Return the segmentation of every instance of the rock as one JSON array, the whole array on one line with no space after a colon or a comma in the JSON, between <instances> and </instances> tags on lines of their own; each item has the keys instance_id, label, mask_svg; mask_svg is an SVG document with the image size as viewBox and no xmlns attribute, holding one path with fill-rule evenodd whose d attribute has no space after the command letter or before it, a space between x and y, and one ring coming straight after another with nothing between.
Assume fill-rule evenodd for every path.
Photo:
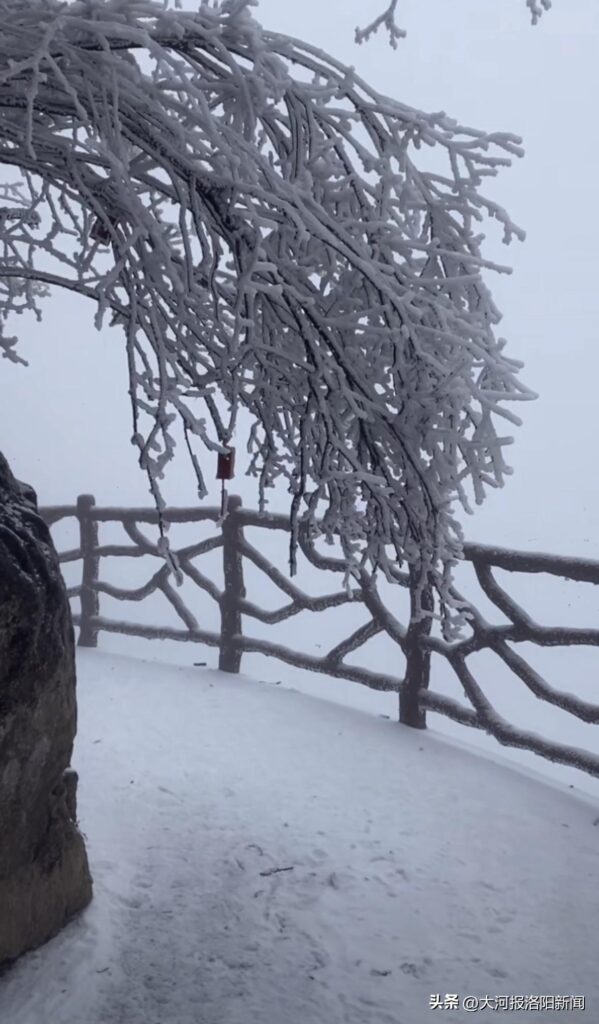
<instances>
[{"instance_id":1,"label":"rock","mask_svg":"<svg viewBox=\"0 0 599 1024\"><path fill-rule=\"evenodd\" d=\"M74 640L69 604L49 530L38 513L35 492L15 479L4 457L0 453L0 966L46 941L91 900L92 884L83 839L76 825L76 774L69 769L76 728L76 713Z\"/></svg>"}]
</instances>

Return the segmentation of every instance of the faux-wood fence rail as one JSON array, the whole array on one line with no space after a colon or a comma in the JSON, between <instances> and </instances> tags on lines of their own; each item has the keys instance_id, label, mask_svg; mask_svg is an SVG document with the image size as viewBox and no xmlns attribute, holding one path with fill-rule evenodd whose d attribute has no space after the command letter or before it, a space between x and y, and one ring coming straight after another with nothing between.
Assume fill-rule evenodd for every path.
<instances>
[{"instance_id":1,"label":"faux-wood fence rail","mask_svg":"<svg viewBox=\"0 0 599 1024\"><path fill-rule=\"evenodd\" d=\"M415 588L408 572L396 571L396 583L411 590L411 615L403 625L383 603L374 579L365 572L351 593L344 589L316 597L308 596L259 552L244 536L245 526L290 532L288 517L244 509L238 496L230 497L224 521L218 508L170 508L162 516L169 523L215 522L220 527L216 535L173 551L181 573L219 604L221 624L220 633L203 630L172 582L173 574L158 545L142 532L141 525L157 525L156 509L96 507L93 496L82 495L74 506L50 507L40 510L49 527L72 516L78 521L80 542L77 548L59 553L61 563L82 561L81 583L68 589L69 597L80 599L80 612L72 616L79 629L79 646L95 647L100 630L141 637L195 642L219 648L219 669L239 673L243 652L261 653L298 667L362 683L374 689L399 692L400 722L413 727L426 728L426 710L441 713L463 724L486 731L504 745L527 749L556 762L572 766L599 777L599 756L593 752L562 744L512 726L495 711L468 665L469 656L485 649L493 651L534 695L586 723L599 724L599 705L550 686L512 646L529 641L540 646L599 645L599 629L539 626L495 580L494 568L519 573L542 573L575 581L599 584L599 562L467 544L464 557L472 564L484 594L509 622L497 625L488 623L470 603L468 636L451 643L433 634L430 620L415 617ZM362 602L370 619L321 657L243 634L243 615L273 625L306 610L316 612L351 602ZM100 594L127 601L140 601L158 590L167 598L182 623L182 628L145 625L105 618L100 613ZM402 650L406 664L403 678L347 664L345 658L384 631ZM160 566L142 587L127 589L102 581L99 570L102 557L156 557ZM244 559L256 565L290 600L274 611L264 609L247 598L244 583ZM429 689L431 655L440 655L457 675L470 706ZM300 530L299 545L311 565L333 573L345 573L343 561L317 551L312 537ZM193 559L222 547L224 586L222 590L193 563ZM100 524L120 522L131 544L100 544Z\"/></svg>"}]
</instances>

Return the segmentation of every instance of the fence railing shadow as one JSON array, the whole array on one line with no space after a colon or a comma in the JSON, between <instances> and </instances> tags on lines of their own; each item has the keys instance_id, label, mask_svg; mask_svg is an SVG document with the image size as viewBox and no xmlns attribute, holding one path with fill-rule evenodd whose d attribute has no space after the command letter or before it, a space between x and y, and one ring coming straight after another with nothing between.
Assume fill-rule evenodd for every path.
<instances>
[{"instance_id":1,"label":"fence railing shadow","mask_svg":"<svg viewBox=\"0 0 599 1024\"><path fill-rule=\"evenodd\" d=\"M321 596L309 596L247 540L245 527L290 533L289 519L283 515L244 509L240 498L231 495L224 519L219 508L168 508L163 513L164 521L171 524L215 523L216 535L172 550L181 575L214 600L220 610L220 631L201 629L193 610L181 595L159 543L146 536L142 526L159 524L156 509L96 507L94 497L82 494L75 505L43 508L40 512L50 527L70 517L78 522L80 546L59 553L61 563L82 562L81 582L67 589L71 598L79 598L80 610L72 616L79 629L79 646L94 647L101 631L140 637L192 642L219 648L219 669L237 674L244 653L260 653L302 669L355 681L377 690L399 692L400 722L412 727L426 728L426 710L440 713L462 724L486 731L502 744L529 750L551 760L599 776L599 755L551 740L508 723L493 707L467 661L482 649L492 651L535 697L588 724L599 724L599 705L550 685L514 647L528 642L543 647L599 644L599 629L540 626L496 581L494 569L521 574L547 574L568 580L599 584L599 562L466 543L463 554L473 567L483 593L508 622L497 624L488 623L474 605L467 601L469 625L463 637L451 643L433 633L431 620L416 614L416 586L409 572L396 570L395 582L410 592L410 615L403 624L385 604L374 577L365 572L349 591L344 585ZM317 612L351 603L360 603L368 614L365 622L320 657L272 641L244 634L244 616L272 626L305 611ZM108 618L101 614L101 595L136 603L159 591L166 598L181 623L179 627L143 624ZM402 678L380 671L349 664L345 659L381 632L390 637L403 654L405 670ZM156 558L157 568L142 586L127 589L102 580L99 570L103 557ZM267 610L247 597L244 579L245 562L253 563L288 599L275 610ZM441 656L459 679L467 704L430 689L431 655ZM314 538L300 528L299 545L308 562L319 570L345 578L345 562L318 550ZM222 548L223 588L193 564L195 559ZM101 524L120 523L130 543L100 543Z\"/></svg>"}]
</instances>

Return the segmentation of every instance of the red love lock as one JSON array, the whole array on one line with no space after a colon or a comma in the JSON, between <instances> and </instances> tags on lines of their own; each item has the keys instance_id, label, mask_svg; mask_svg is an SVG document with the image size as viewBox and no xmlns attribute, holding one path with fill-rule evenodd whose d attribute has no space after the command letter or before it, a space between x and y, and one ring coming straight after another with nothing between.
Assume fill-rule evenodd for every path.
<instances>
[{"instance_id":1,"label":"red love lock","mask_svg":"<svg viewBox=\"0 0 599 1024\"><path fill-rule=\"evenodd\" d=\"M216 480L229 480L234 477L235 449L231 448L227 453L218 453Z\"/></svg>"}]
</instances>

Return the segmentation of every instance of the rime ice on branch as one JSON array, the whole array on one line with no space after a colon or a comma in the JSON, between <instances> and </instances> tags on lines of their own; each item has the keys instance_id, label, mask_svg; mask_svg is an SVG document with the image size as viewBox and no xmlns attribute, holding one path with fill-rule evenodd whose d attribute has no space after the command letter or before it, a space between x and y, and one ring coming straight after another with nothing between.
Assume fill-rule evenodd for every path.
<instances>
[{"instance_id":1,"label":"rime ice on branch","mask_svg":"<svg viewBox=\"0 0 599 1024\"><path fill-rule=\"evenodd\" d=\"M267 486L282 478L290 489L292 523L324 516L324 532L339 536L350 571L358 565L386 569L399 558L419 567L445 600L449 597L448 567L461 551L452 502L482 501L486 486L500 485L506 472L502 421L519 422L507 403L529 397L493 328L500 318L483 281L482 225L490 217L501 224L506 242L521 234L502 209L480 192L484 181L521 152L518 138L461 127L443 113L426 114L375 93L355 73L308 44L264 31L250 16L246 0L203 5L199 13L168 10L153 0L79 0L66 6L50 0L0 0L0 160L22 172L21 190L5 189L0 212L0 314L38 309L42 286L61 285L96 300L98 327L106 310L125 330L134 423L133 439L160 509L160 481L174 450L172 423L179 417L202 497L205 493L201 450L223 450L232 440L237 408L245 407L253 419L250 472L259 477L261 501ZM15 359L13 339L0 338L6 355Z\"/></svg>"},{"instance_id":2,"label":"rime ice on branch","mask_svg":"<svg viewBox=\"0 0 599 1024\"><path fill-rule=\"evenodd\" d=\"M355 31L355 41L359 44L366 42L381 28L385 29L388 34L390 45L396 50L399 39L405 38L407 32L399 26L396 19L397 15L398 0L390 0L388 6L379 13L370 23L363 27L357 27ZM532 24L537 24L543 13L550 10L552 6L552 0L525 0L525 4L530 12Z\"/></svg>"}]
</instances>

